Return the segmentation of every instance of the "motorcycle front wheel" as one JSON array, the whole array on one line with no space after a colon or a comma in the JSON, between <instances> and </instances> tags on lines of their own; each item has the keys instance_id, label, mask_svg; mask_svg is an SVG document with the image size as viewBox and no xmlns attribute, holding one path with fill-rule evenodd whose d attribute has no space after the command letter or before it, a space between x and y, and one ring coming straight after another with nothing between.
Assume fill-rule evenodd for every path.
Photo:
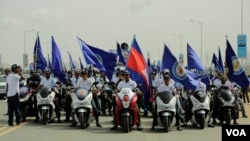
<instances>
[{"instance_id":1,"label":"motorcycle front wheel","mask_svg":"<svg viewBox=\"0 0 250 141\"><path fill-rule=\"evenodd\" d=\"M124 132L127 133L128 133L130 129L129 122L129 117L127 116L125 116L123 120L124 120L124 122L123 127L124 125L123 129L124 127Z\"/></svg>"},{"instance_id":2,"label":"motorcycle front wheel","mask_svg":"<svg viewBox=\"0 0 250 141\"><path fill-rule=\"evenodd\" d=\"M204 129L205 127L205 115L203 114L199 114L198 117L199 124L200 126L199 125L200 129Z\"/></svg>"},{"instance_id":3,"label":"motorcycle front wheel","mask_svg":"<svg viewBox=\"0 0 250 141\"><path fill-rule=\"evenodd\" d=\"M46 125L48 120L47 114L47 110L42 110L42 120L44 125Z\"/></svg>"},{"instance_id":4,"label":"motorcycle front wheel","mask_svg":"<svg viewBox=\"0 0 250 141\"><path fill-rule=\"evenodd\" d=\"M169 124L169 119L166 115L164 118L163 116L163 123L164 131L167 132L169 131L169 127L170 123Z\"/></svg>"},{"instance_id":5,"label":"motorcycle front wheel","mask_svg":"<svg viewBox=\"0 0 250 141\"><path fill-rule=\"evenodd\" d=\"M79 120L81 129L84 129L86 127L84 121L84 113L82 112L80 113L79 114Z\"/></svg>"}]
</instances>

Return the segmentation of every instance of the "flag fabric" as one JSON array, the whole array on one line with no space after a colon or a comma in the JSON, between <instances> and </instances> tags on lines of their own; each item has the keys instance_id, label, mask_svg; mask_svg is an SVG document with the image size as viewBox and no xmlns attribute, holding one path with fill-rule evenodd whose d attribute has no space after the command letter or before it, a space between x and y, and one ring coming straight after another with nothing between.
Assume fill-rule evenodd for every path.
<instances>
[{"instance_id":1,"label":"flag fabric","mask_svg":"<svg viewBox=\"0 0 250 141\"><path fill-rule=\"evenodd\" d=\"M151 98L150 96L150 92L149 75L148 77L149 71L147 66L147 62L146 62L144 57L138 44L135 37L134 37L132 41L130 52L127 60L126 67L130 72L131 79L135 81L138 84L142 84L141 92L142 91L144 95L144 97L146 102L149 102Z\"/></svg>"},{"instance_id":2,"label":"flag fabric","mask_svg":"<svg viewBox=\"0 0 250 141\"><path fill-rule=\"evenodd\" d=\"M102 70L106 71L104 66L103 65L96 56L89 48L87 44L81 39L78 37L78 39L80 46L82 52L84 57L87 64L93 64L98 70Z\"/></svg>"},{"instance_id":3,"label":"flag fabric","mask_svg":"<svg viewBox=\"0 0 250 141\"><path fill-rule=\"evenodd\" d=\"M70 68L72 72L75 68L76 68L74 64L73 60L69 52L68 51L69 58Z\"/></svg>"},{"instance_id":4,"label":"flag fabric","mask_svg":"<svg viewBox=\"0 0 250 141\"><path fill-rule=\"evenodd\" d=\"M221 55L220 47L218 50L218 61L220 68L220 72L223 73L224 73L224 67Z\"/></svg>"},{"instance_id":5,"label":"flag fabric","mask_svg":"<svg viewBox=\"0 0 250 141\"><path fill-rule=\"evenodd\" d=\"M249 85L249 82L248 77L247 77L245 72L242 67L238 58L233 50L233 49L229 41L227 39L226 42L226 65L228 69L228 76L230 80L236 83L243 89L247 89Z\"/></svg>"},{"instance_id":6,"label":"flag fabric","mask_svg":"<svg viewBox=\"0 0 250 141\"><path fill-rule=\"evenodd\" d=\"M151 73L153 71L154 71L152 66L151 63L150 58L148 55L147 63L148 67L147 65L149 71L148 74L149 85L150 87L153 86L152 78ZM153 89L150 88L149 95L150 99L149 100L151 103L154 99L153 98Z\"/></svg>"},{"instance_id":7,"label":"flag fabric","mask_svg":"<svg viewBox=\"0 0 250 141\"><path fill-rule=\"evenodd\" d=\"M219 61L215 54L216 53L213 53L212 62L214 65L214 66L216 69L217 70L222 73L221 67L219 63Z\"/></svg>"},{"instance_id":8,"label":"flag fabric","mask_svg":"<svg viewBox=\"0 0 250 141\"><path fill-rule=\"evenodd\" d=\"M98 59L100 63L104 66L105 70L105 74L106 74L109 80L110 81L111 81L113 74L115 70L117 59L117 54L111 53L113 52L108 52L104 50L91 46L87 44L88 48L93 52Z\"/></svg>"},{"instance_id":9,"label":"flag fabric","mask_svg":"<svg viewBox=\"0 0 250 141\"><path fill-rule=\"evenodd\" d=\"M41 46L40 41L39 35L37 35L37 38L35 44L33 53L34 55L34 68L35 70L39 69L43 71L47 66L47 62L46 59L43 54Z\"/></svg>"},{"instance_id":10,"label":"flag fabric","mask_svg":"<svg viewBox=\"0 0 250 141\"><path fill-rule=\"evenodd\" d=\"M123 64L124 65L126 65L126 62L123 55L122 54L121 48L119 43L117 41L117 54L119 57L119 62Z\"/></svg>"},{"instance_id":11,"label":"flag fabric","mask_svg":"<svg viewBox=\"0 0 250 141\"><path fill-rule=\"evenodd\" d=\"M209 86L210 84L210 80L209 76L206 72L201 60L200 59L197 54L189 44L187 44L187 55L188 69L192 71L193 69L195 74L196 73L198 76L198 78L193 77L195 78L193 79L201 79L199 80L207 85L205 86Z\"/></svg>"},{"instance_id":12,"label":"flag fabric","mask_svg":"<svg viewBox=\"0 0 250 141\"><path fill-rule=\"evenodd\" d=\"M63 66L61 54L58 46L54 39L53 35L51 38L52 38L52 71L54 76L60 81L64 83L66 82L66 74L63 68Z\"/></svg>"},{"instance_id":13,"label":"flag fabric","mask_svg":"<svg viewBox=\"0 0 250 141\"><path fill-rule=\"evenodd\" d=\"M198 71L205 72L205 69L203 65L202 66L202 62L201 60L194 50L193 49L188 43L187 45L187 56L188 60L187 58L188 67L189 71L191 69L196 69Z\"/></svg>"},{"instance_id":14,"label":"flag fabric","mask_svg":"<svg viewBox=\"0 0 250 141\"><path fill-rule=\"evenodd\" d=\"M81 58L79 56L80 68L82 71L84 68L83 64L82 63Z\"/></svg>"},{"instance_id":15,"label":"flag fabric","mask_svg":"<svg viewBox=\"0 0 250 141\"><path fill-rule=\"evenodd\" d=\"M170 77L177 82L181 83L185 88L195 91L198 85L199 81L194 79L193 77L188 74L188 70L187 70L180 64L176 58L171 52L169 48L168 48L166 44L164 46L164 50L163 54L161 71L163 71L163 69L169 69L170 71Z\"/></svg>"}]
</instances>

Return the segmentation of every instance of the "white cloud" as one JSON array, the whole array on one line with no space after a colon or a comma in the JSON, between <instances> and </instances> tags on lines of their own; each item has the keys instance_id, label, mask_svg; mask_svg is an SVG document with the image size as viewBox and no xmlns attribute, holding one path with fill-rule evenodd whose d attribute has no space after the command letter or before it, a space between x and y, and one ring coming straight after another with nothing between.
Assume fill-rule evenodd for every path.
<instances>
[{"instance_id":1,"label":"white cloud","mask_svg":"<svg viewBox=\"0 0 250 141\"><path fill-rule=\"evenodd\" d=\"M21 28L23 26L23 22L14 18L8 17L2 17L4 18L0 19L0 26L8 27L13 28L11 27L17 28Z\"/></svg>"},{"instance_id":2,"label":"white cloud","mask_svg":"<svg viewBox=\"0 0 250 141\"><path fill-rule=\"evenodd\" d=\"M39 9L33 13L31 17L33 19L31 20L38 21L45 21L56 18L60 18L63 17L64 12L63 11L62 9L58 9L52 10L45 8L41 8Z\"/></svg>"},{"instance_id":3,"label":"white cloud","mask_svg":"<svg viewBox=\"0 0 250 141\"><path fill-rule=\"evenodd\" d=\"M133 2L129 5L129 9L133 12L139 11L140 10L146 7L151 5L152 1L153 0L136 0L132 1Z\"/></svg>"}]
</instances>

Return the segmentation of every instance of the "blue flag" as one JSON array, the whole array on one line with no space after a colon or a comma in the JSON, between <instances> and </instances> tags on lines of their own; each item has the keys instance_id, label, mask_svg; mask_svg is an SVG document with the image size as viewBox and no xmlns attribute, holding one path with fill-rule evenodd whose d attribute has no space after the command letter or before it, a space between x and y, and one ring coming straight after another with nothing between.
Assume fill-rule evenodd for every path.
<instances>
[{"instance_id":1,"label":"blue flag","mask_svg":"<svg viewBox=\"0 0 250 141\"><path fill-rule=\"evenodd\" d=\"M174 80L178 82L182 83L182 85L188 89L192 90L196 90L196 88L198 85L199 81L194 79L194 78L189 75L186 69L182 66L171 52L169 48L165 45L164 44L164 49L162 63L161 71L163 71L163 69L169 69L170 71L170 77Z\"/></svg>"},{"instance_id":2,"label":"blue flag","mask_svg":"<svg viewBox=\"0 0 250 141\"><path fill-rule=\"evenodd\" d=\"M72 71L76 68L74 64L73 60L69 52L68 53L69 57L69 61L71 70Z\"/></svg>"},{"instance_id":3,"label":"blue flag","mask_svg":"<svg viewBox=\"0 0 250 141\"><path fill-rule=\"evenodd\" d=\"M131 79L135 81L138 84L142 84L142 86L141 91L143 92L145 100L145 102L147 102L151 100L150 93L150 89L149 74L148 76L149 72L147 65L147 62L146 62L144 57L138 44L135 37L134 37L132 41L130 52L126 65L126 68L130 71L131 77Z\"/></svg>"},{"instance_id":4,"label":"blue flag","mask_svg":"<svg viewBox=\"0 0 250 141\"><path fill-rule=\"evenodd\" d=\"M80 42L80 47L82 51L83 55L85 58L86 63L90 65L91 64L93 64L98 70L102 70L106 71L104 66L103 65L93 52L90 50L88 46L82 39L78 38L79 44Z\"/></svg>"},{"instance_id":5,"label":"blue flag","mask_svg":"<svg viewBox=\"0 0 250 141\"><path fill-rule=\"evenodd\" d=\"M80 68L82 71L84 68L84 67L80 58L79 56Z\"/></svg>"},{"instance_id":6,"label":"blue flag","mask_svg":"<svg viewBox=\"0 0 250 141\"><path fill-rule=\"evenodd\" d=\"M220 47L218 50L218 61L220 68L220 72L223 73L224 73L224 67L221 55Z\"/></svg>"},{"instance_id":7,"label":"blue flag","mask_svg":"<svg viewBox=\"0 0 250 141\"><path fill-rule=\"evenodd\" d=\"M148 74L149 82L149 86L153 86L152 78L151 73L151 71L155 71L153 69L153 65L152 67L149 55L148 58L147 62L148 66L147 66L149 71ZM152 102L153 100L153 89L150 89L150 91L149 96L150 94L149 98L150 97L149 101Z\"/></svg>"},{"instance_id":8,"label":"blue flag","mask_svg":"<svg viewBox=\"0 0 250 141\"><path fill-rule=\"evenodd\" d=\"M40 39L38 35L37 36L37 37L34 48L34 53L33 51L34 57L34 68L35 70L39 69L43 71L47 66L47 62L45 57L44 56L42 52L41 44L40 43Z\"/></svg>"},{"instance_id":9,"label":"blue flag","mask_svg":"<svg viewBox=\"0 0 250 141\"><path fill-rule=\"evenodd\" d=\"M205 83L207 87L209 84L210 86L210 81L209 76L205 71L205 69L203 65L201 60L200 59L197 54L189 44L187 44L187 55L188 69L190 70L194 70L194 71L198 76L201 82ZM193 79L199 79L197 78L193 77L195 78Z\"/></svg>"},{"instance_id":10,"label":"blue flag","mask_svg":"<svg viewBox=\"0 0 250 141\"><path fill-rule=\"evenodd\" d=\"M202 64L201 60L194 50L193 49L188 43L187 45L187 58L188 68L189 70L194 69L198 71L204 72L205 70L204 66Z\"/></svg>"},{"instance_id":11,"label":"blue flag","mask_svg":"<svg viewBox=\"0 0 250 141\"><path fill-rule=\"evenodd\" d=\"M58 46L55 41L53 36L51 37L52 39L52 71L55 77L57 77L59 81L63 82L64 84L66 81L66 74L64 70L63 71L63 66L61 54Z\"/></svg>"},{"instance_id":12,"label":"blue flag","mask_svg":"<svg viewBox=\"0 0 250 141\"><path fill-rule=\"evenodd\" d=\"M244 70L243 69L238 58L232 48L231 45L227 39L226 41L226 65L228 68L228 75L229 79L236 83L243 89L247 89L249 85L249 82Z\"/></svg>"},{"instance_id":13,"label":"blue flag","mask_svg":"<svg viewBox=\"0 0 250 141\"><path fill-rule=\"evenodd\" d=\"M213 53L212 62L214 65L214 66L216 69L217 70L222 73L221 67L219 63L219 61L215 54L216 53Z\"/></svg>"},{"instance_id":14,"label":"blue flag","mask_svg":"<svg viewBox=\"0 0 250 141\"><path fill-rule=\"evenodd\" d=\"M112 78L112 74L113 75L115 69L116 63L116 61L117 55L111 52L108 52L98 48L90 46L91 45L87 45L92 52L93 52L104 67L106 71L105 72L110 82Z\"/></svg>"},{"instance_id":15,"label":"blue flag","mask_svg":"<svg viewBox=\"0 0 250 141\"><path fill-rule=\"evenodd\" d=\"M126 62L123 55L122 54L121 48L119 43L117 41L117 54L119 57L119 62L123 64L124 65L126 65Z\"/></svg>"}]
</instances>

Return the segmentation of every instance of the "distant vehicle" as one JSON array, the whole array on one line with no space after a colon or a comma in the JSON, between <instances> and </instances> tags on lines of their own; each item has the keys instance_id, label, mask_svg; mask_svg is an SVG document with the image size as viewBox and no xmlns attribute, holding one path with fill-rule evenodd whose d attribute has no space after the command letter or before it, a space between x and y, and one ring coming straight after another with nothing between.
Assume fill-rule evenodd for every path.
<instances>
[{"instance_id":1,"label":"distant vehicle","mask_svg":"<svg viewBox=\"0 0 250 141\"><path fill-rule=\"evenodd\" d=\"M6 95L6 79L5 75L0 75L0 99L4 99L4 98Z\"/></svg>"}]
</instances>

